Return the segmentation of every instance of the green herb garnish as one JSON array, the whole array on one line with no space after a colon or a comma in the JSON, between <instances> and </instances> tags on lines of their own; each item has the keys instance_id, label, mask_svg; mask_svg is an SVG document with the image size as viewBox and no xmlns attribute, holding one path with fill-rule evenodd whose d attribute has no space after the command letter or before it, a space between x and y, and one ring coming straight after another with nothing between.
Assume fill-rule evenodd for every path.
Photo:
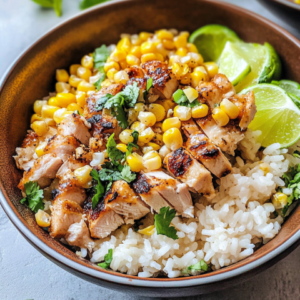
<instances>
[{"instance_id":1,"label":"green herb garnish","mask_svg":"<svg viewBox=\"0 0 300 300\"><path fill-rule=\"evenodd\" d=\"M295 150L293 154L294 157L299 158L300 156L300 151L299 150Z\"/></svg>"},{"instance_id":2,"label":"green herb garnish","mask_svg":"<svg viewBox=\"0 0 300 300\"><path fill-rule=\"evenodd\" d=\"M101 83L105 80L106 76L104 69L104 65L108 58L110 53L106 45L102 45L101 47L95 49L94 54L93 52L94 67L96 70L97 68L101 75L100 77L94 84L94 85L98 91L101 87Z\"/></svg>"},{"instance_id":3,"label":"green herb garnish","mask_svg":"<svg viewBox=\"0 0 300 300\"><path fill-rule=\"evenodd\" d=\"M153 85L153 78L149 78L148 80L147 78L146 90L148 93L150 89Z\"/></svg>"},{"instance_id":4,"label":"green herb garnish","mask_svg":"<svg viewBox=\"0 0 300 300\"><path fill-rule=\"evenodd\" d=\"M202 260L200 261L195 264L188 267L187 270L192 271L205 271L205 273L208 269L208 265L204 262L206 261Z\"/></svg>"},{"instance_id":5,"label":"green herb garnish","mask_svg":"<svg viewBox=\"0 0 300 300\"><path fill-rule=\"evenodd\" d=\"M173 94L174 103L175 102L181 106L194 107L200 105L198 100L196 98L194 101L190 102L184 93L183 90L179 89Z\"/></svg>"},{"instance_id":6,"label":"green herb garnish","mask_svg":"<svg viewBox=\"0 0 300 300\"><path fill-rule=\"evenodd\" d=\"M102 82L105 80L106 76L105 72L104 74L103 72L100 77L94 84L94 85L98 91L99 90L100 90Z\"/></svg>"},{"instance_id":7,"label":"green herb garnish","mask_svg":"<svg viewBox=\"0 0 300 300\"><path fill-rule=\"evenodd\" d=\"M155 225L157 233L158 234L164 235L171 238L175 240L178 239L177 232L177 231L174 226L170 226L171 222L175 216L176 214L176 210L172 208L170 211L170 207L162 207L159 213L154 216L155 220Z\"/></svg>"},{"instance_id":8,"label":"green herb garnish","mask_svg":"<svg viewBox=\"0 0 300 300\"><path fill-rule=\"evenodd\" d=\"M41 190L36 182L28 181L30 182L28 182L24 184L26 197L21 200L20 202L23 204L27 204L30 209L34 212L36 213L39 209L43 210L44 209L43 196L43 190Z\"/></svg>"},{"instance_id":9,"label":"green herb garnish","mask_svg":"<svg viewBox=\"0 0 300 300\"><path fill-rule=\"evenodd\" d=\"M92 199L92 208L95 209L95 208L99 202L101 197L103 197L104 193L105 193L105 189L103 185L100 180L100 178L98 172L94 169L93 169L90 174L91 175L93 179L97 181L97 185L94 186L95 192L96 192Z\"/></svg>"},{"instance_id":10,"label":"green herb garnish","mask_svg":"<svg viewBox=\"0 0 300 300\"><path fill-rule=\"evenodd\" d=\"M114 165L119 165L120 163L119 161L123 159L124 157L124 153L117 149L116 146L117 145L114 139L114 132L109 138L107 142L107 153L111 161Z\"/></svg>"},{"instance_id":11,"label":"green herb garnish","mask_svg":"<svg viewBox=\"0 0 300 300\"><path fill-rule=\"evenodd\" d=\"M57 16L60 17L62 13L61 7L62 5L62 0L32 0L32 1L41 6L47 8L53 8Z\"/></svg>"},{"instance_id":12,"label":"green herb garnish","mask_svg":"<svg viewBox=\"0 0 300 300\"><path fill-rule=\"evenodd\" d=\"M104 257L104 262L98 264L98 266L99 266L104 269L108 269L109 268L113 258L113 249L109 249L107 254Z\"/></svg>"},{"instance_id":13,"label":"green herb garnish","mask_svg":"<svg viewBox=\"0 0 300 300\"><path fill-rule=\"evenodd\" d=\"M98 4L103 3L109 0L82 0L82 2L81 2L79 7L80 7L81 10L83 10Z\"/></svg>"}]
</instances>

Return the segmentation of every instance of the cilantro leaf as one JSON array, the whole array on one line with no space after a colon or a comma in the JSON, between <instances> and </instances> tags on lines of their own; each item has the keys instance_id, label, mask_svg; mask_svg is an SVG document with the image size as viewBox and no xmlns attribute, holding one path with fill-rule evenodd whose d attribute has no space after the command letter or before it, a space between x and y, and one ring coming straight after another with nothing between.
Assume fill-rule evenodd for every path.
<instances>
[{"instance_id":1,"label":"cilantro leaf","mask_svg":"<svg viewBox=\"0 0 300 300\"><path fill-rule=\"evenodd\" d=\"M36 213L39 209L43 210L44 209L43 196L43 190L41 190L36 182L28 181L30 182L28 182L24 184L26 197L21 200L20 202L23 204L27 204L30 209L34 212Z\"/></svg>"},{"instance_id":2,"label":"cilantro leaf","mask_svg":"<svg viewBox=\"0 0 300 300\"><path fill-rule=\"evenodd\" d=\"M294 157L299 158L300 156L300 151L299 150L295 150L293 154Z\"/></svg>"},{"instance_id":3,"label":"cilantro leaf","mask_svg":"<svg viewBox=\"0 0 300 300\"><path fill-rule=\"evenodd\" d=\"M136 174L132 172L129 166L127 165L125 165L121 173L122 179L129 183L136 179Z\"/></svg>"},{"instance_id":4,"label":"cilantro leaf","mask_svg":"<svg viewBox=\"0 0 300 300\"><path fill-rule=\"evenodd\" d=\"M166 235L166 236L171 238L175 240L178 239L177 232L177 231L174 226L170 226L172 219L175 217L176 213L176 209L171 209L170 211L170 207L162 207L160 210L159 214L154 215L155 221L155 226L158 234Z\"/></svg>"},{"instance_id":5,"label":"cilantro leaf","mask_svg":"<svg viewBox=\"0 0 300 300\"><path fill-rule=\"evenodd\" d=\"M109 0L82 0L82 2L80 4L79 8L82 10L86 9L95 5L106 2L107 1Z\"/></svg>"},{"instance_id":6,"label":"cilantro leaf","mask_svg":"<svg viewBox=\"0 0 300 300\"><path fill-rule=\"evenodd\" d=\"M94 53L93 54L94 63L105 63L108 58L110 53L106 45L102 45L101 47L95 49Z\"/></svg>"},{"instance_id":7,"label":"cilantro leaf","mask_svg":"<svg viewBox=\"0 0 300 300\"><path fill-rule=\"evenodd\" d=\"M150 89L153 85L153 78L149 78L148 80L147 78L146 90L148 93Z\"/></svg>"},{"instance_id":8,"label":"cilantro leaf","mask_svg":"<svg viewBox=\"0 0 300 300\"><path fill-rule=\"evenodd\" d=\"M61 9L62 5L62 0L54 0L53 5L53 7L55 11L57 16L60 17L62 14L62 7Z\"/></svg>"},{"instance_id":9,"label":"cilantro leaf","mask_svg":"<svg viewBox=\"0 0 300 300\"><path fill-rule=\"evenodd\" d=\"M124 156L123 152L122 152L116 148L116 144L117 145L114 139L114 132L109 138L107 142L107 151L108 155L111 160L113 164L118 165L120 160L121 160L125 157Z\"/></svg>"},{"instance_id":10,"label":"cilantro leaf","mask_svg":"<svg viewBox=\"0 0 300 300\"><path fill-rule=\"evenodd\" d=\"M95 208L99 202L100 198L104 195L105 190L104 187L101 182L99 176L98 172L94 169L93 169L90 174L91 175L93 179L97 181L97 185L94 187L96 192L92 199L92 208L95 209Z\"/></svg>"},{"instance_id":11,"label":"cilantro leaf","mask_svg":"<svg viewBox=\"0 0 300 300\"><path fill-rule=\"evenodd\" d=\"M109 268L113 258L113 249L109 249L107 254L104 257L104 261L103 263L99 263L98 266L99 266L104 269L105 269Z\"/></svg>"},{"instance_id":12,"label":"cilantro leaf","mask_svg":"<svg viewBox=\"0 0 300 300\"><path fill-rule=\"evenodd\" d=\"M139 146L136 144L138 140L139 132L135 131L133 131L131 135L132 137L133 135L134 140L133 142L129 142L127 146L127 150L125 154L125 158L127 158L132 152L134 148L139 149Z\"/></svg>"},{"instance_id":13,"label":"cilantro leaf","mask_svg":"<svg viewBox=\"0 0 300 300\"><path fill-rule=\"evenodd\" d=\"M137 82L134 82L133 85L129 85L125 87L125 88L121 93L122 95L125 99L125 105L127 108L134 107L136 103L139 96L139 89L137 85Z\"/></svg>"},{"instance_id":14,"label":"cilantro leaf","mask_svg":"<svg viewBox=\"0 0 300 300\"><path fill-rule=\"evenodd\" d=\"M94 84L94 85L98 91L101 87L101 84L104 80L106 76L105 73L102 73L100 77Z\"/></svg>"},{"instance_id":15,"label":"cilantro leaf","mask_svg":"<svg viewBox=\"0 0 300 300\"><path fill-rule=\"evenodd\" d=\"M139 135L139 132L135 130L134 130L131 135L134 139L133 142L133 144L137 144L138 139Z\"/></svg>"},{"instance_id":16,"label":"cilantro leaf","mask_svg":"<svg viewBox=\"0 0 300 300\"><path fill-rule=\"evenodd\" d=\"M101 168L100 172L99 170L99 176L101 181L115 181L120 180L122 176L121 177L121 172L117 170L112 170L104 168Z\"/></svg>"},{"instance_id":17,"label":"cilantro leaf","mask_svg":"<svg viewBox=\"0 0 300 300\"><path fill-rule=\"evenodd\" d=\"M32 1L41 6L47 8L53 8L53 0L32 0Z\"/></svg>"},{"instance_id":18,"label":"cilantro leaf","mask_svg":"<svg viewBox=\"0 0 300 300\"><path fill-rule=\"evenodd\" d=\"M205 271L205 273L208 269L208 265L204 262L206 261L202 260L196 263L197 264L192 265L187 268L190 271Z\"/></svg>"},{"instance_id":19,"label":"cilantro leaf","mask_svg":"<svg viewBox=\"0 0 300 300\"><path fill-rule=\"evenodd\" d=\"M124 129L128 127L129 125L125 112L122 107L121 104L120 106L115 106L113 111L112 109L112 115L116 116L116 118L120 127L122 127Z\"/></svg>"},{"instance_id":20,"label":"cilantro leaf","mask_svg":"<svg viewBox=\"0 0 300 300\"><path fill-rule=\"evenodd\" d=\"M190 102L183 91L184 90L178 89L173 95L174 103L175 101L178 105L183 106L194 107L200 105L199 101L196 99L192 102Z\"/></svg>"}]
</instances>

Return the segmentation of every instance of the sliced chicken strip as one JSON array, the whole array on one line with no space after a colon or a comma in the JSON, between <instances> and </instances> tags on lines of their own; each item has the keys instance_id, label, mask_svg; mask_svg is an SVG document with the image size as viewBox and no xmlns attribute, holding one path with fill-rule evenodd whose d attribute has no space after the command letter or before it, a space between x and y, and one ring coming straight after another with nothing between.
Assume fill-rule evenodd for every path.
<instances>
[{"instance_id":1,"label":"sliced chicken strip","mask_svg":"<svg viewBox=\"0 0 300 300\"><path fill-rule=\"evenodd\" d=\"M78 168L82 167L89 164L89 161L88 161L84 159L77 159L73 157L69 157L69 159L64 162L61 166L57 172L56 177L62 179L65 174L70 171L72 172Z\"/></svg>"},{"instance_id":2,"label":"sliced chicken strip","mask_svg":"<svg viewBox=\"0 0 300 300\"><path fill-rule=\"evenodd\" d=\"M159 212L162 207L168 207L173 208L173 206L164 199L156 189L153 189L148 179L145 174L139 174L137 180L133 183L133 187L134 191L138 194L144 202L152 208L155 212Z\"/></svg>"},{"instance_id":3,"label":"sliced chicken strip","mask_svg":"<svg viewBox=\"0 0 300 300\"><path fill-rule=\"evenodd\" d=\"M65 236L65 238L69 245L74 246L76 246L82 248L86 248L91 251L93 251L92 250L94 246L94 241L91 239L89 230L84 220L82 220L78 223L73 223L69 228Z\"/></svg>"},{"instance_id":4,"label":"sliced chicken strip","mask_svg":"<svg viewBox=\"0 0 300 300\"><path fill-rule=\"evenodd\" d=\"M86 145L90 144L89 143L89 140L91 136L89 132L89 124L83 117L78 115L79 114L72 113L74 114L69 115L63 119L63 121L59 124L58 129L58 135L67 136L72 136L74 137L82 143Z\"/></svg>"},{"instance_id":5,"label":"sliced chicken strip","mask_svg":"<svg viewBox=\"0 0 300 300\"><path fill-rule=\"evenodd\" d=\"M221 91L223 95L224 96L228 97L228 95L233 94L235 94L235 90L234 87L230 81L227 77L226 75L219 73L213 77L212 81Z\"/></svg>"},{"instance_id":6,"label":"sliced chicken strip","mask_svg":"<svg viewBox=\"0 0 300 300\"><path fill-rule=\"evenodd\" d=\"M174 74L168 68L168 64L158 61L150 61L145 63L141 66L144 71L146 75L146 78L152 78L153 80L153 92L160 96L160 98L165 99L171 99L173 94L176 90L179 84Z\"/></svg>"},{"instance_id":7,"label":"sliced chicken strip","mask_svg":"<svg viewBox=\"0 0 300 300\"><path fill-rule=\"evenodd\" d=\"M54 238L61 238L65 236L70 226L75 223L79 223L81 221L83 214L83 210L78 203L68 200L61 200L58 196L53 202L53 204L50 209L52 213L51 216L51 224L49 228L50 235Z\"/></svg>"},{"instance_id":8,"label":"sliced chicken strip","mask_svg":"<svg viewBox=\"0 0 300 300\"><path fill-rule=\"evenodd\" d=\"M139 88L143 90L146 90L147 79L145 78L145 74L142 68L141 68L137 66L131 66L130 68L126 69L125 70L128 75L129 79L126 84L127 85L133 85L134 82L137 82Z\"/></svg>"},{"instance_id":9,"label":"sliced chicken strip","mask_svg":"<svg viewBox=\"0 0 300 300\"><path fill-rule=\"evenodd\" d=\"M138 195L136 195L134 191L130 188L129 184L122 180L114 182L112 186L110 191L106 194L105 198L105 202L106 206L110 208L118 214L123 216L125 220L125 224L133 220L141 218L151 211L150 210L149 207L145 205Z\"/></svg>"},{"instance_id":10,"label":"sliced chicken strip","mask_svg":"<svg viewBox=\"0 0 300 300\"><path fill-rule=\"evenodd\" d=\"M215 195L215 191L213 186L211 173L191 155L185 150L186 149L182 147L167 155L164 160L164 163L169 173L177 179L187 184L193 192L197 192L203 195L209 199L212 199Z\"/></svg>"},{"instance_id":11,"label":"sliced chicken strip","mask_svg":"<svg viewBox=\"0 0 300 300\"><path fill-rule=\"evenodd\" d=\"M30 181L35 182L42 188L44 188L50 185L51 183L51 179L55 178L57 172L63 162L61 159L54 154L46 154L36 160L32 168L31 167L28 171L24 172L23 177L20 182L18 186L18 188L24 191L24 184Z\"/></svg>"},{"instance_id":12,"label":"sliced chicken strip","mask_svg":"<svg viewBox=\"0 0 300 300\"><path fill-rule=\"evenodd\" d=\"M55 135L49 140L47 145L44 150L45 153L49 153L56 154L56 156L60 158L64 161L65 161L71 156L75 153L75 149L80 146L80 144L78 140L72 136L67 136Z\"/></svg>"}]
</instances>

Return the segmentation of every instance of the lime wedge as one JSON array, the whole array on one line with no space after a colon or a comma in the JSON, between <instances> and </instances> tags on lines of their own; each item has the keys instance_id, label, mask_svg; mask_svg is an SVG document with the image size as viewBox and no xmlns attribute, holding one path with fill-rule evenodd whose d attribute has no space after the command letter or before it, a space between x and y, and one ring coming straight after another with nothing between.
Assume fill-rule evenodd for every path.
<instances>
[{"instance_id":1,"label":"lime wedge","mask_svg":"<svg viewBox=\"0 0 300 300\"><path fill-rule=\"evenodd\" d=\"M257 112L253 121L250 123L249 128L254 131L258 130L262 131L262 135L257 138L264 148L274 143L280 143L282 147L288 147L290 146L300 139L300 130L299 126L300 122L300 111L285 91L278 86L270 84L258 84L241 91L241 94L245 94L252 89L255 95L255 101L257 108Z\"/></svg>"},{"instance_id":2,"label":"lime wedge","mask_svg":"<svg viewBox=\"0 0 300 300\"><path fill-rule=\"evenodd\" d=\"M277 85L286 91L287 93L292 94L299 98L300 98L300 84L296 82L289 80L281 80L279 81L272 81L272 84L276 84Z\"/></svg>"},{"instance_id":3,"label":"lime wedge","mask_svg":"<svg viewBox=\"0 0 300 300\"><path fill-rule=\"evenodd\" d=\"M200 28L193 32L189 38L189 42L195 44L199 52L203 57L205 61L217 61L220 56L225 45L228 40L233 42L237 41L241 41L235 32L225 26L214 24L210 24L212 25L207 25Z\"/></svg>"},{"instance_id":4,"label":"lime wedge","mask_svg":"<svg viewBox=\"0 0 300 300\"><path fill-rule=\"evenodd\" d=\"M251 69L251 68L247 61L241 57L238 53L235 52L234 47L232 47L233 43L229 42L227 42L224 49L218 62L219 66L219 73L225 74L235 87L235 85L236 85L241 81L250 73Z\"/></svg>"}]
</instances>

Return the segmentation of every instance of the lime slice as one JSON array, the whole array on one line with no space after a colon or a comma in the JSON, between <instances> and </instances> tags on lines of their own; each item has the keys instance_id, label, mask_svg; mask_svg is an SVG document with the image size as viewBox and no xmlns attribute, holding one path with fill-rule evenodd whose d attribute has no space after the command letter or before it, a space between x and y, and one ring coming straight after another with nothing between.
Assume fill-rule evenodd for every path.
<instances>
[{"instance_id":1,"label":"lime slice","mask_svg":"<svg viewBox=\"0 0 300 300\"><path fill-rule=\"evenodd\" d=\"M241 57L238 53L237 54L232 46L234 44L230 42L227 42L224 49L218 62L219 66L219 73L225 74L235 87L235 85L236 85L241 81L250 73L251 69L251 68L247 61Z\"/></svg>"},{"instance_id":2,"label":"lime slice","mask_svg":"<svg viewBox=\"0 0 300 300\"><path fill-rule=\"evenodd\" d=\"M289 80L282 80L280 81L272 81L272 84L276 84L277 85L283 89L288 93L292 94L299 98L300 98L300 84L296 82Z\"/></svg>"},{"instance_id":3,"label":"lime slice","mask_svg":"<svg viewBox=\"0 0 300 300\"><path fill-rule=\"evenodd\" d=\"M251 71L235 88L237 92L238 92L252 85L259 83L271 82L272 79L277 79L281 72L281 66L280 61L275 51L272 46L266 43L264 45L238 42L240 43L232 43L232 47L235 51L237 53L247 61L251 67Z\"/></svg>"},{"instance_id":4,"label":"lime slice","mask_svg":"<svg viewBox=\"0 0 300 300\"><path fill-rule=\"evenodd\" d=\"M252 89L255 95L255 101L257 108L257 112L253 121L250 123L249 128L254 131L259 130L263 133L258 138L258 142L260 142L264 148L274 143L280 143L282 147L288 147L290 146L300 139L300 130L299 126L300 120L300 111L284 90L276 85L268 84L258 84L241 91L241 94L245 94Z\"/></svg>"},{"instance_id":5,"label":"lime slice","mask_svg":"<svg viewBox=\"0 0 300 300\"><path fill-rule=\"evenodd\" d=\"M228 40L233 42L237 41L241 41L235 32L225 26L212 24L213 25L207 25L200 28L193 32L189 38L189 42L195 44L199 52L203 57L205 61L217 61L220 56L225 45Z\"/></svg>"}]
</instances>

